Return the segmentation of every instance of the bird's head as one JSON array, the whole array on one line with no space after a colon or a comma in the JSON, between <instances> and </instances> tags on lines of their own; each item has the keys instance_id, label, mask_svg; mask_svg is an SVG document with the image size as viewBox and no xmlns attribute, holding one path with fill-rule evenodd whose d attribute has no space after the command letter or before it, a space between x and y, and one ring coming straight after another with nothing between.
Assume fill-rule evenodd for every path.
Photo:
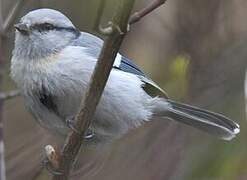
<instances>
[{"instance_id":1,"label":"bird's head","mask_svg":"<svg viewBox=\"0 0 247 180\"><path fill-rule=\"evenodd\" d=\"M36 58L45 57L51 53L55 53L67 46L70 43L80 35L80 31L78 31L69 19L64 15L60 12L52 9L39 9L32 11L27 14L21 18L20 22L14 26L16 30L15 44L15 48L14 52L17 55L24 56L31 59Z\"/></svg>"}]
</instances>

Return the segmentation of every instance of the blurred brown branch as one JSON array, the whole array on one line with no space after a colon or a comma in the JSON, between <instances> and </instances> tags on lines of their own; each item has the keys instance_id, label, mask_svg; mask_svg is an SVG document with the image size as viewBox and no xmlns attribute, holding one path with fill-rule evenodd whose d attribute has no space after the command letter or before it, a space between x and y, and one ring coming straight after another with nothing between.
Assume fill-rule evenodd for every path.
<instances>
[{"instance_id":1,"label":"blurred brown branch","mask_svg":"<svg viewBox=\"0 0 247 180\"><path fill-rule=\"evenodd\" d=\"M152 11L156 9L165 3L168 0L155 0L152 2L147 6L141 10L136 12L130 17L129 24L133 24L137 22L143 17L152 12Z\"/></svg>"},{"instance_id":2,"label":"blurred brown branch","mask_svg":"<svg viewBox=\"0 0 247 180\"><path fill-rule=\"evenodd\" d=\"M11 99L16 97L20 95L20 94L19 90L13 90L8 92L2 93L0 93L0 101L3 101Z\"/></svg>"},{"instance_id":3,"label":"blurred brown branch","mask_svg":"<svg viewBox=\"0 0 247 180\"><path fill-rule=\"evenodd\" d=\"M68 134L63 148L61 152L61 157L59 157L59 166L58 171L62 173L62 175L54 175L53 178L55 180L67 180L69 175L71 166L73 163L81 147L82 143L82 138L84 135L90 124L97 105L99 101L105 86L111 70L115 58L118 52L125 34L121 34L113 27L114 30L111 34L107 36L100 54L99 58L92 76L90 82L90 84L85 94L85 97L80 106L80 112L76 115L75 120L75 128L80 130L82 132L79 133L72 131ZM114 16L112 21L115 26L119 27L120 31L126 32L129 18L134 2L133 0L121 0L119 3L119 8Z\"/></svg>"},{"instance_id":4,"label":"blurred brown branch","mask_svg":"<svg viewBox=\"0 0 247 180\"><path fill-rule=\"evenodd\" d=\"M26 0L19 0L14 6L7 16L6 20L3 19L2 8L3 10L2 4L3 6L3 1L1 0L0 3L0 87L1 87L3 76L5 60L4 53L4 44L6 41L5 37L11 26L12 26L17 15ZM1 126L0 127L0 178L1 180L5 180L6 178L5 168L4 153L4 148L3 129L3 120L2 115L3 101L7 99L11 98L17 95L19 93L15 92L11 92L10 94L0 94L0 122Z\"/></svg>"}]
</instances>

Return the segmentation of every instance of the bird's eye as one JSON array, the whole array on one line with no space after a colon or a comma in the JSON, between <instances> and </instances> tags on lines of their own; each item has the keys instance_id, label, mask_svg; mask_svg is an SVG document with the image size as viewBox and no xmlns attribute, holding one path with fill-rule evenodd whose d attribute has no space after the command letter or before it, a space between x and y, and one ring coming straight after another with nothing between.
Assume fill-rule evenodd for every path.
<instances>
[{"instance_id":1,"label":"bird's eye","mask_svg":"<svg viewBox=\"0 0 247 180\"><path fill-rule=\"evenodd\" d=\"M48 23L42 23L44 24L40 24L40 30L45 31L47 31L55 29L55 28L52 24Z\"/></svg>"}]
</instances>

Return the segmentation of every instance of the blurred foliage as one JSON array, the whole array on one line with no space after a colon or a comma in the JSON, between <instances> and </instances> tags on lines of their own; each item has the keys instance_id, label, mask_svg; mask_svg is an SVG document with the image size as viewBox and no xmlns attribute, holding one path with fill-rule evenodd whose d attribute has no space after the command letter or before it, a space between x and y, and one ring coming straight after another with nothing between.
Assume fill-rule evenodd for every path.
<instances>
[{"instance_id":1,"label":"blurred foliage","mask_svg":"<svg viewBox=\"0 0 247 180\"><path fill-rule=\"evenodd\" d=\"M178 55L180 56L178 56L171 60L169 67L169 72L168 77L169 75L170 79L166 85L166 89L168 92L171 91L177 96L173 97L178 100L181 100L186 97L187 91L187 77L189 61L186 56Z\"/></svg>"}]
</instances>

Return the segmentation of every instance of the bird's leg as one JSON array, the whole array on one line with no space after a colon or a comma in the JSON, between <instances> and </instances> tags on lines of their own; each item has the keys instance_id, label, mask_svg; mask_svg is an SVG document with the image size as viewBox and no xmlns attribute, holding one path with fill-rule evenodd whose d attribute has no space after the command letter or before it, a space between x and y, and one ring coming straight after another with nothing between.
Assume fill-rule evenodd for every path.
<instances>
[{"instance_id":1,"label":"bird's leg","mask_svg":"<svg viewBox=\"0 0 247 180\"><path fill-rule=\"evenodd\" d=\"M66 120L66 125L71 129L78 134L81 134L80 130L76 128L75 129L74 121L74 117L72 117L67 119Z\"/></svg>"},{"instance_id":2,"label":"bird's leg","mask_svg":"<svg viewBox=\"0 0 247 180\"><path fill-rule=\"evenodd\" d=\"M70 118L69 117L66 121L67 126L71 129L78 134L81 134L81 131L75 127L74 122L74 117ZM86 132L84 138L84 139L88 140L94 137L94 132L89 128L91 127L89 127Z\"/></svg>"}]
</instances>

